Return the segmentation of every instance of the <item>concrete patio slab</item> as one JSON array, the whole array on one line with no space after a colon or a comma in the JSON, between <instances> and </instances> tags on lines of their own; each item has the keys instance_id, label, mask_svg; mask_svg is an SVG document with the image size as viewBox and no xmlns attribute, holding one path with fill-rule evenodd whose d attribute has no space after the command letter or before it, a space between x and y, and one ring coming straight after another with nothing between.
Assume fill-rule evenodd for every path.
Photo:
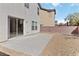
<instances>
[{"instance_id":1,"label":"concrete patio slab","mask_svg":"<svg viewBox=\"0 0 79 59\"><path fill-rule=\"evenodd\" d=\"M11 39L6 42L2 43L0 43L0 45L1 45L8 48L13 50L18 51L25 53L29 53L29 54L34 56L35 55L40 55L41 54L43 50L46 46L50 40L52 36L48 34L43 33L39 33L37 34L26 36L19 36Z\"/></svg>"}]
</instances>

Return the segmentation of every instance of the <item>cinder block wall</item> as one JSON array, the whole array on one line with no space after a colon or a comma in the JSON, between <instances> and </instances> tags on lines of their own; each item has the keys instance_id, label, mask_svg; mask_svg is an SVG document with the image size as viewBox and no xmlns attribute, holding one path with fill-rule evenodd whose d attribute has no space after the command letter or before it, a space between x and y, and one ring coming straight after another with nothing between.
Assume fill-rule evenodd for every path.
<instances>
[{"instance_id":1,"label":"cinder block wall","mask_svg":"<svg viewBox=\"0 0 79 59\"><path fill-rule=\"evenodd\" d=\"M72 34L72 32L75 33L75 32L79 32L79 27L78 25L78 30L77 28L76 30L77 26L54 26L56 27L44 26L46 27L41 27L41 32L46 32L57 33L68 34Z\"/></svg>"}]
</instances>

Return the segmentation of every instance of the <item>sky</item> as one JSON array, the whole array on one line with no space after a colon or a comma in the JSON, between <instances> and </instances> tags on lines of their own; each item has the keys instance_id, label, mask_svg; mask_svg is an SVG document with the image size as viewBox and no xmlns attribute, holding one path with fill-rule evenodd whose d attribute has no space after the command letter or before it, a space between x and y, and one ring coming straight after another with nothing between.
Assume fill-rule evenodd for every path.
<instances>
[{"instance_id":1,"label":"sky","mask_svg":"<svg viewBox=\"0 0 79 59\"><path fill-rule=\"evenodd\" d=\"M56 9L55 21L56 19L58 22L59 23L65 23L64 19L70 14L72 14L76 12L79 12L79 4L77 3L43 3L40 5L44 8L49 9Z\"/></svg>"}]
</instances>

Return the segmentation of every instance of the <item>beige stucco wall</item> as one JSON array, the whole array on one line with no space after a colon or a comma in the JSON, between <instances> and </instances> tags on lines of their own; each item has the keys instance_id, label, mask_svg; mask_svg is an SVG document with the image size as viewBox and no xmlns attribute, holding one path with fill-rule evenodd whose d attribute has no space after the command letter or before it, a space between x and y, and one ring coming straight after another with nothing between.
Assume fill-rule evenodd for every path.
<instances>
[{"instance_id":1,"label":"beige stucco wall","mask_svg":"<svg viewBox=\"0 0 79 59\"><path fill-rule=\"evenodd\" d=\"M48 12L40 9L40 22L42 26L55 26L55 13L53 12Z\"/></svg>"},{"instance_id":2,"label":"beige stucco wall","mask_svg":"<svg viewBox=\"0 0 79 59\"><path fill-rule=\"evenodd\" d=\"M30 3L29 6L29 8L26 8L24 5L24 3L1 3L0 6L0 42L3 41L7 40L9 35L8 29L9 31L8 25L9 21L8 23L8 16L11 16L19 18L24 19L24 25L23 23L24 27L23 25L24 29L23 27L24 32L23 30L23 35L27 35L35 33L37 33L41 30L40 29L39 16L37 14L37 10L38 4L34 3ZM33 30L31 29L32 27L32 20L37 21L38 22L37 27L38 27L37 30Z\"/></svg>"}]
</instances>

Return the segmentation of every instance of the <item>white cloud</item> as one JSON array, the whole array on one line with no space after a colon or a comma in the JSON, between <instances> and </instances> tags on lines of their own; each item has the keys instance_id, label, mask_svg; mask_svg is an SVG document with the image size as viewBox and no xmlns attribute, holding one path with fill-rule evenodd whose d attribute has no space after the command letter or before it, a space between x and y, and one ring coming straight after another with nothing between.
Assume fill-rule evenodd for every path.
<instances>
[{"instance_id":1,"label":"white cloud","mask_svg":"<svg viewBox=\"0 0 79 59\"><path fill-rule=\"evenodd\" d=\"M74 6L73 2L71 5L70 3L70 6Z\"/></svg>"},{"instance_id":2,"label":"white cloud","mask_svg":"<svg viewBox=\"0 0 79 59\"><path fill-rule=\"evenodd\" d=\"M73 7L74 6L79 6L79 3L72 3L69 5Z\"/></svg>"},{"instance_id":3,"label":"white cloud","mask_svg":"<svg viewBox=\"0 0 79 59\"><path fill-rule=\"evenodd\" d=\"M59 6L61 7L64 6L60 3L53 3L51 4L55 7ZM79 6L79 3L69 3L69 6L73 7L74 6Z\"/></svg>"},{"instance_id":4,"label":"white cloud","mask_svg":"<svg viewBox=\"0 0 79 59\"><path fill-rule=\"evenodd\" d=\"M61 4L59 3L52 3L53 6L56 7Z\"/></svg>"},{"instance_id":5,"label":"white cloud","mask_svg":"<svg viewBox=\"0 0 79 59\"><path fill-rule=\"evenodd\" d=\"M60 19L56 19L58 22L58 24L61 23L65 24L67 22L63 19L59 20Z\"/></svg>"}]
</instances>

